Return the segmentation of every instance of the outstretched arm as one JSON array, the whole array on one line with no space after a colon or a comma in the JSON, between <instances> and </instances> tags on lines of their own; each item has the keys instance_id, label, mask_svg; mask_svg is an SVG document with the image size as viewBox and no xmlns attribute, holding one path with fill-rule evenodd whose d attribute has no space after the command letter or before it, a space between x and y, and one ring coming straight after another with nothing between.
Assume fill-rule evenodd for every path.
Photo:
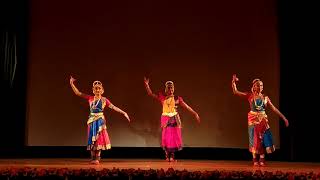
<instances>
[{"instance_id":1,"label":"outstretched arm","mask_svg":"<svg viewBox=\"0 0 320 180\"><path fill-rule=\"evenodd\" d=\"M242 97L247 96L247 93L243 92L237 90L236 81L240 81L239 80L234 73L232 80L232 86L233 94L237 95Z\"/></svg>"},{"instance_id":2,"label":"outstretched arm","mask_svg":"<svg viewBox=\"0 0 320 180\"><path fill-rule=\"evenodd\" d=\"M119 113L123 114L127 119L130 123L130 119L128 115L128 114L119 108L112 104L111 103L108 107Z\"/></svg>"},{"instance_id":3,"label":"outstretched arm","mask_svg":"<svg viewBox=\"0 0 320 180\"><path fill-rule=\"evenodd\" d=\"M280 118L284 120L286 127L290 126L289 125L289 123L285 116L272 104L271 100L267 97L264 98L267 98L267 103L271 108Z\"/></svg>"},{"instance_id":4,"label":"outstretched arm","mask_svg":"<svg viewBox=\"0 0 320 180\"><path fill-rule=\"evenodd\" d=\"M195 111L188 105L181 99L183 98L179 98L179 103L182 107L186 109L193 114L198 122L199 124L200 122L200 118L197 112Z\"/></svg>"},{"instance_id":5,"label":"outstretched arm","mask_svg":"<svg viewBox=\"0 0 320 180\"><path fill-rule=\"evenodd\" d=\"M83 98L87 98L88 96L88 95L83 93L78 90L74 84L74 80L75 81L77 80L75 79L71 76L70 77L70 84L74 93L79 96Z\"/></svg>"},{"instance_id":6,"label":"outstretched arm","mask_svg":"<svg viewBox=\"0 0 320 180\"><path fill-rule=\"evenodd\" d=\"M156 99L158 99L158 96L152 92L152 91L149 85L149 79L145 77L144 78L144 84L148 95Z\"/></svg>"}]
</instances>

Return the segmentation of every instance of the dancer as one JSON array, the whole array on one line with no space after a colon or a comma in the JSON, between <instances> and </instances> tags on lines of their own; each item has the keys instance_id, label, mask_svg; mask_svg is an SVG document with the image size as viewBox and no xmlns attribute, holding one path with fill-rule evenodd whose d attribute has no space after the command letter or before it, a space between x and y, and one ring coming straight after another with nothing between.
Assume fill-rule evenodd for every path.
<instances>
[{"instance_id":1,"label":"dancer","mask_svg":"<svg viewBox=\"0 0 320 180\"><path fill-rule=\"evenodd\" d=\"M186 104L180 96L174 96L174 83L171 81L167 81L165 84L165 94L159 93L159 95L154 94L150 88L149 84L149 80L145 76L144 81L145 87L148 95L160 101L162 105L161 125L162 131L162 138L161 145L165 152L167 162L168 161L175 161L174 156L175 152L182 149L181 123L181 120L177 110L177 105L179 105L191 112L195 117L195 118L200 124L200 119L198 113L194 111L191 107Z\"/></svg>"},{"instance_id":2,"label":"dancer","mask_svg":"<svg viewBox=\"0 0 320 180\"><path fill-rule=\"evenodd\" d=\"M249 101L250 109L248 116L248 122L249 144L249 150L252 154L253 158L253 165L256 166L260 165L261 166L265 166L265 153L271 153L275 151L275 148L273 143L272 136L268 122L268 118L265 111L267 106L268 106L279 116L284 120L286 126L288 127L289 123L285 116L273 105L269 97L262 94L263 88L263 82L259 79L253 79L252 85L251 92L241 92L237 90L236 83L239 80L236 75L233 75L232 82L232 86L233 94L244 97ZM258 160L257 155L261 158Z\"/></svg>"},{"instance_id":3,"label":"dancer","mask_svg":"<svg viewBox=\"0 0 320 180\"><path fill-rule=\"evenodd\" d=\"M71 75L70 80L70 84L74 93L79 96L87 100L88 100L90 108L90 113L89 118L87 122L88 130L87 128L88 138L87 150L91 151L91 164L99 164L101 157L101 150L107 150L111 148L111 145L108 134L106 130L107 126L106 125L106 121L104 116L103 111L106 106L124 115L130 123L130 119L127 113L117 107L110 102L107 98L102 96L104 89L100 81L94 81L92 89L94 96L87 95L79 91L74 84L76 80Z\"/></svg>"}]
</instances>

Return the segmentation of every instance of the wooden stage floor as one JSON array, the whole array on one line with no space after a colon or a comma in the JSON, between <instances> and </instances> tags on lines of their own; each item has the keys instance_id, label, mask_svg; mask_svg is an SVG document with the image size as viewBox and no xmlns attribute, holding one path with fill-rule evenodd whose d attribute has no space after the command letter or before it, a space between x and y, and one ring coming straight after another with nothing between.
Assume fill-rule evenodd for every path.
<instances>
[{"instance_id":1,"label":"wooden stage floor","mask_svg":"<svg viewBox=\"0 0 320 180\"><path fill-rule=\"evenodd\" d=\"M129 169L131 168L138 169L138 168L147 170L150 169L161 169L167 170L168 168L172 168L176 170L201 171L225 170L226 171L254 171L259 170L271 172L281 171L284 172L309 172L320 173L320 163L292 162L287 162L267 161L267 165L264 167L253 167L251 161L237 161L203 160L185 160L181 159L176 162L167 162L163 160L157 159L102 159L100 165L93 165L89 164L89 159L0 159L0 169L15 168L25 168L27 167L40 169L55 168L83 169L94 168L98 171L105 168L110 169L114 168L125 169Z\"/></svg>"}]
</instances>

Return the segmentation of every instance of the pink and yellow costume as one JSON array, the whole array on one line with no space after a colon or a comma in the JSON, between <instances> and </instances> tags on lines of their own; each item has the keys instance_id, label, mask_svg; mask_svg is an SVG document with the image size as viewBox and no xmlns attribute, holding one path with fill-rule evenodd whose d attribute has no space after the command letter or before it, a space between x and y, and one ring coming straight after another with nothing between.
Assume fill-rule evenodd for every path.
<instances>
[{"instance_id":1,"label":"pink and yellow costume","mask_svg":"<svg viewBox=\"0 0 320 180\"><path fill-rule=\"evenodd\" d=\"M184 100L180 97L170 96L165 96L161 94L158 95L158 100L161 102L162 106L161 125L162 131L162 135L161 146L166 152L171 153L182 149L181 121L179 115L177 111L177 105Z\"/></svg>"}]
</instances>

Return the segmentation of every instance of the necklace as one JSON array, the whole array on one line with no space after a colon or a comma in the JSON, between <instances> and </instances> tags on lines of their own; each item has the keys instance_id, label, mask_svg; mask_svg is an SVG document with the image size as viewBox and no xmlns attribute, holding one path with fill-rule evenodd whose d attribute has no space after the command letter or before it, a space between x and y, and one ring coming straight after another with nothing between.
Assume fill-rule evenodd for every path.
<instances>
[{"instance_id":1,"label":"necklace","mask_svg":"<svg viewBox=\"0 0 320 180\"><path fill-rule=\"evenodd\" d=\"M254 97L253 97L253 100L255 105L255 107L257 110L262 110L264 105L263 96L261 100L261 104L259 106L256 101L259 100ZM259 96L260 97L260 96ZM260 98L259 98L260 99Z\"/></svg>"},{"instance_id":2,"label":"necklace","mask_svg":"<svg viewBox=\"0 0 320 180\"><path fill-rule=\"evenodd\" d=\"M172 103L173 99L174 100L173 96L168 96L166 102L168 109ZM167 100L170 98L170 101Z\"/></svg>"},{"instance_id":3,"label":"necklace","mask_svg":"<svg viewBox=\"0 0 320 180\"><path fill-rule=\"evenodd\" d=\"M100 97L96 103L95 102L95 97L92 102L92 108L95 109L99 103L101 99Z\"/></svg>"}]
</instances>

